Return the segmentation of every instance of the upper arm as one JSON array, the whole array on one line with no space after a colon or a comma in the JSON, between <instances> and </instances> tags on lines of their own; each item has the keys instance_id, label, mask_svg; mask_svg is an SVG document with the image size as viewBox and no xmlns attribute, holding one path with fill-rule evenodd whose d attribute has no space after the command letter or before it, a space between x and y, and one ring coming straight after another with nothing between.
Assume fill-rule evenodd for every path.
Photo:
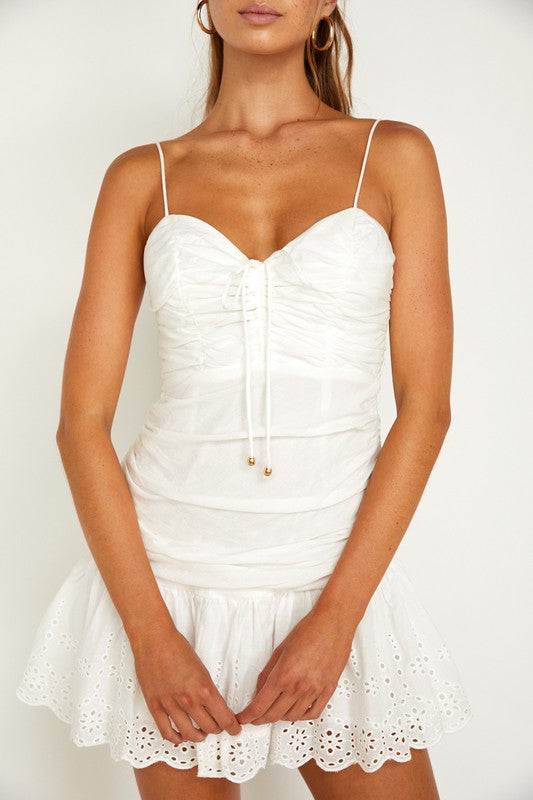
<instances>
[{"instance_id":1,"label":"upper arm","mask_svg":"<svg viewBox=\"0 0 533 800\"><path fill-rule=\"evenodd\" d=\"M397 407L408 404L445 420L451 415L449 410L453 340L453 318L448 263L447 222L443 191L435 151L427 135L419 127L395 121L388 130L389 141L392 215L391 240L396 256L391 304L389 335L393 384Z\"/></svg>"},{"instance_id":2,"label":"upper arm","mask_svg":"<svg viewBox=\"0 0 533 800\"><path fill-rule=\"evenodd\" d=\"M129 352L135 322L144 292L143 254L147 201L147 187L154 186L154 148L146 145L129 150L115 158L106 170L97 199L88 237L82 282L74 313L64 366L60 418L58 433L66 431L81 418L93 417L110 429L118 400Z\"/></svg>"}]
</instances>

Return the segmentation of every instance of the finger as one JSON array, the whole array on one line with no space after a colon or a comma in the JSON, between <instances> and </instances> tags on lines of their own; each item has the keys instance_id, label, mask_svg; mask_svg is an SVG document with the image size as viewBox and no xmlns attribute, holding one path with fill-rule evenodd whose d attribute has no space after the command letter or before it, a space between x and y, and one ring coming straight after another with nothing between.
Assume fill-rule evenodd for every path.
<instances>
[{"instance_id":1,"label":"finger","mask_svg":"<svg viewBox=\"0 0 533 800\"><path fill-rule=\"evenodd\" d=\"M214 719L222 729L226 731L232 735L236 735L242 731L242 727L236 716L228 706L221 695L218 691L212 699L205 703L206 708Z\"/></svg>"},{"instance_id":2,"label":"finger","mask_svg":"<svg viewBox=\"0 0 533 800\"><path fill-rule=\"evenodd\" d=\"M190 715L195 722L196 722L200 729L206 733L220 733L223 729L204 705L197 705L192 708Z\"/></svg>"},{"instance_id":3,"label":"finger","mask_svg":"<svg viewBox=\"0 0 533 800\"><path fill-rule=\"evenodd\" d=\"M174 722L184 740L199 742L204 740L207 735L203 730L200 730L193 725L189 715L189 710L185 711L176 701L171 698L164 705L165 710Z\"/></svg>"},{"instance_id":4,"label":"finger","mask_svg":"<svg viewBox=\"0 0 533 800\"><path fill-rule=\"evenodd\" d=\"M304 716L312 707L317 697L316 690L310 689L301 696L296 701L286 712L282 718L288 721L297 721L304 718Z\"/></svg>"},{"instance_id":5,"label":"finger","mask_svg":"<svg viewBox=\"0 0 533 800\"><path fill-rule=\"evenodd\" d=\"M332 695L330 690L322 692L312 703L311 706L302 713L298 718L302 720L318 718L321 714Z\"/></svg>"},{"instance_id":6,"label":"finger","mask_svg":"<svg viewBox=\"0 0 533 800\"><path fill-rule=\"evenodd\" d=\"M182 736L172 726L168 714L162 709L154 709L150 711L156 722L159 731L163 738L176 744L180 744L184 741Z\"/></svg>"},{"instance_id":7,"label":"finger","mask_svg":"<svg viewBox=\"0 0 533 800\"><path fill-rule=\"evenodd\" d=\"M296 697L295 692L282 692L279 697L275 700L267 711L260 716L252 720L252 724L256 725L274 722L284 718L288 709L294 705Z\"/></svg>"},{"instance_id":8,"label":"finger","mask_svg":"<svg viewBox=\"0 0 533 800\"><path fill-rule=\"evenodd\" d=\"M279 696L284 690L276 683L275 676L273 679L272 672L264 685L245 709L237 714L238 721L243 724L250 722L266 713Z\"/></svg>"}]
</instances>

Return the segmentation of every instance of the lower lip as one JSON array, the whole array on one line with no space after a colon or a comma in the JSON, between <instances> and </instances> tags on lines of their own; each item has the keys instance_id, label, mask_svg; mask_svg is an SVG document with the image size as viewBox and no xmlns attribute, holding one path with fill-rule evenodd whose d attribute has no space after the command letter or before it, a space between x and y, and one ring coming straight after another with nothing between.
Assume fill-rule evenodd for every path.
<instances>
[{"instance_id":1,"label":"lower lip","mask_svg":"<svg viewBox=\"0 0 533 800\"><path fill-rule=\"evenodd\" d=\"M280 15L271 14L265 13L261 13L248 12L244 13L240 13L240 16L248 21L253 24L258 25L263 25L268 24L277 20L281 18Z\"/></svg>"}]
</instances>

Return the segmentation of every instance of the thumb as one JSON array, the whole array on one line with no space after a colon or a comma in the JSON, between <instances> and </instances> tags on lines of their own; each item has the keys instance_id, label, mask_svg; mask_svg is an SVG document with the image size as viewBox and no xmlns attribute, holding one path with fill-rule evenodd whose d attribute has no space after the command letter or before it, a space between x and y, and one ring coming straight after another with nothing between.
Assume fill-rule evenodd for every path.
<instances>
[{"instance_id":1,"label":"thumb","mask_svg":"<svg viewBox=\"0 0 533 800\"><path fill-rule=\"evenodd\" d=\"M256 693L260 691L264 685L271 671L277 662L279 658L281 650L281 645L278 645L274 650L270 658L267 663L259 674L257 681L256 688Z\"/></svg>"}]
</instances>

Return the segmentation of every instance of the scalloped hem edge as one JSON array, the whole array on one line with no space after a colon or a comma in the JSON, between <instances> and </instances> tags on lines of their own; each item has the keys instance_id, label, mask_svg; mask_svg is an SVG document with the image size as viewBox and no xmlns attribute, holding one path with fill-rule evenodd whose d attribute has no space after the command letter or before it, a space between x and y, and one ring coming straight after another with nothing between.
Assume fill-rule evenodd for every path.
<instances>
[{"instance_id":1,"label":"scalloped hem edge","mask_svg":"<svg viewBox=\"0 0 533 800\"><path fill-rule=\"evenodd\" d=\"M258 765L254 773L241 778L235 775L228 774L198 775L198 777L219 778L225 778L233 783L242 784L256 777L259 772L271 765L278 765L292 770L297 769L312 760L316 763L318 767L327 772L338 772L351 766L358 764L365 773L372 773L378 771L384 763L391 760L401 764L412 760L411 749L426 749L435 745L447 734L455 733L461 730L472 720L473 714L470 706L468 706L464 717L448 728L443 728L433 737L422 742L407 741L408 752L404 756L393 752L384 757L377 763L371 767L362 764L356 757L345 761L338 765L332 766L313 755L304 758L300 761L288 763L283 760L270 758L264 763ZM162 762L175 769L191 769L199 763L184 765L177 763L170 758L157 758L146 763L136 763L125 754L116 757L112 752L109 738L103 738L99 741L89 742L78 742L70 735L70 741L78 748L94 747L107 745L109 754L115 763L123 762L136 769L143 769L157 763ZM71 725L73 720L61 712L59 708L44 700L35 701L24 697L18 687L15 692L16 697L28 706L48 708L61 722Z\"/></svg>"}]
</instances>

